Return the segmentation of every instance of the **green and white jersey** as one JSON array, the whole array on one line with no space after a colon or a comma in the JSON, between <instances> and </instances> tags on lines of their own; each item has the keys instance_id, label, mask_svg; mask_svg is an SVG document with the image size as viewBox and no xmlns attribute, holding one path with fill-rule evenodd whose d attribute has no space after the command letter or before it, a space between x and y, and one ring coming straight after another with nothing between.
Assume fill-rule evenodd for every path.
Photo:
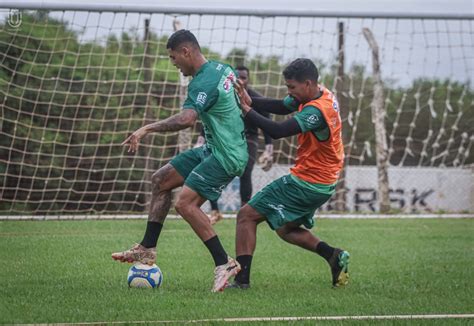
<instances>
[{"instance_id":1,"label":"green and white jersey","mask_svg":"<svg viewBox=\"0 0 474 326\"><path fill-rule=\"evenodd\" d=\"M233 81L236 81L236 73L229 65L213 61L207 61L197 72L188 86L188 95L186 100L183 105L185 109L190 108L194 109L198 113L204 128L206 141L213 154L218 161L230 175L240 176L245 169L248 159L248 154L244 131L244 124L242 118L238 100L234 90Z\"/></svg>"}]
</instances>

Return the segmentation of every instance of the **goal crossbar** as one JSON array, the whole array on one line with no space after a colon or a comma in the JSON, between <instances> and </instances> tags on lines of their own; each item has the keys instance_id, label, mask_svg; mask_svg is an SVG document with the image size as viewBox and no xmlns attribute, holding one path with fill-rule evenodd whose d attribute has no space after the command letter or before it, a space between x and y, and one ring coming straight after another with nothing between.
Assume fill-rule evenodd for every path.
<instances>
[{"instance_id":1,"label":"goal crossbar","mask_svg":"<svg viewBox=\"0 0 474 326\"><path fill-rule=\"evenodd\" d=\"M49 1L24 1L20 2L16 1L0 1L0 8L7 8L37 10L57 10L111 12L146 13L181 14L214 15L245 15L261 17L273 16L296 17L314 17L337 18L372 18L395 19L441 19L464 20L470 20L474 19L474 13L419 13L362 11L355 12L324 10L307 9L303 10L291 9L263 9L255 8L247 9L234 7L230 8L218 8L171 6L165 6L158 4L146 4L132 3L128 4L102 3L63 2Z\"/></svg>"}]
</instances>

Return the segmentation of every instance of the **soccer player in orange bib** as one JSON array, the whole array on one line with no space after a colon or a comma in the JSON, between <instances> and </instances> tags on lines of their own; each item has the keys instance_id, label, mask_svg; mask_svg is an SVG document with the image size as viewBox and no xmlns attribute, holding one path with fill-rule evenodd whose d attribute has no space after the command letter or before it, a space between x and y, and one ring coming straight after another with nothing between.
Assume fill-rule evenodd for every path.
<instances>
[{"instance_id":1,"label":"soccer player in orange bib","mask_svg":"<svg viewBox=\"0 0 474 326\"><path fill-rule=\"evenodd\" d=\"M239 211L237 220L236 243L237 260L242 268L229 287L245 289L250 287L250 269L253 255L256 245L256 235L257 225L264 221L285 241L316 253L328 262L332 275L332 286L337 287L348 284L348 274L349 252L333 247L321 240L308 230L313 227L315 211L325 203L334 194L339 174L343 166L344 152L341 134L341 122L338 103L334 95L328 90L318 83L319 73L312 60L301 58L292 62L283 72L289 95L283 100L263 98L251 98L238 81L235 88L241 100L241 107L245 117L275 139L298 135L298 146L295 165L290 169L290 173L272 182L252 197L250 201ZM275 122L260 115L257 111L285 115L298 111L293 117L281 122Z\"/></svg>"}]
</instances>

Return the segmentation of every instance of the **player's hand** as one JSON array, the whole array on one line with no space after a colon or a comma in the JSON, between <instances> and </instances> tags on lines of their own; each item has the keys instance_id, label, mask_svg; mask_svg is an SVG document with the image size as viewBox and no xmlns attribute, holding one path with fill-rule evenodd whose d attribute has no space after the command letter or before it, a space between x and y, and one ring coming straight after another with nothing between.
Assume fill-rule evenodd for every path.
<instances>
[{"instance_id":1,"label":"player's hand","mask_svg":"<svg viewBox=\"0 0 474 326\"><path fill-rule=\"evenodd\" d=\"M268 144L265 146L265 150L260 157L259 156L258 162L261 166L263 171L267 172L271 169L273 162L273 146L272 144Z\"/></svg>"},{"instance_id":2,"label":"player's hand","mask_svg":"<svg viewBox=\"0 0 474 326\"><path fill-rule=\"evenodd\" d=\"M204 145L205 143L205 137L204 137L201 135L199 135L195 144L193 147L194 148L200 147Z\"/></svg>"},{"instance_id":3,"label":"player's hand","mask_svg":"<svg viewBox=\"0 0 474 326\"><path fill-rule=\"evenodd\" d=\"M128 151L126 152L136 152L138 149L140 139L144 137L147 133L146 128L142 127L130 135L126 140L121 143L121 145L128 146Z\"/></svg>"},{"instance_id":4,"label":"player's hand","mask_svg":"<svg viewBox=\"0 0 474 326\"><path fill-rule=\"evenodd\" d=\"M252 103L252 100L244 86L243 82L241 80L237 79L234 83L234 87L240 99L241 103L241 105L246 107L250 107Z\"/></svg>"}]
</instances>

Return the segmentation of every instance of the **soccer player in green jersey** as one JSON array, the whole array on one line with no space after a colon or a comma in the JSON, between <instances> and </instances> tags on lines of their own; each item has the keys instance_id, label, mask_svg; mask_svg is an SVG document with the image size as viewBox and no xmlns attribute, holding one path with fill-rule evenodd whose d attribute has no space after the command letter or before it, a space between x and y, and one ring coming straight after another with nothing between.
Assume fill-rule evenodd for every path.
<instances>
[{"instance_id":1,"label":"soccer player in green jersey","mask_svg":"<svg viewBox=\"0 0 474 326\"><path fill-rule=\"evenodd\" d=\"M139 141L149 133L176 131L193 126L198 118L202 121L207 145L186 151L178 155L152 175L152 195L146 231L143 240L128 250L111 254L113 259L124 262L139 262L153 264L156 260L156 245L171 204L171 191L176 188L182 186L174 208L190 225L209 250L216 265L213 292L223 291L229 277L237 274L241 266L226 253L211 225L206 214L199 208L207 200L216 200L226 186L234 177L242 175L247 164L248 158L247 146L244 133L244 125L234 89L236 73L229 65L207 60L202 53L198 42L193 34L187 30L180 30L171 35L167 43L170 60L185 76L194 76L188 87L188 95L181 112L168 118L142 127L137 130L123 142L132 153L137 150Z\"/></svg>"},{"instance_id":2,"label":"soccer player in green jersey","mask_svg":"<svg viewBox=\"0 0 474 326\"><path fill-rule=\"evenodd\" d=\"M290 173L272 182L260 191L244 206L240 210L237 217L236 243L237 259L241 266L241 270L230 287L245 289L250 286L250 268L256 244L256 235L257 225L264 221L285 241L320 255L328 262L332 276L333 287L343 286L348 283L348 274L349 252L331 246L307 230L314 225L313 217L316 210L324 204L334 194L337 181L343 165L344 153L341 132L342 124L339 112L339 106L335 97L329 90L318 84L319 73L313 62L308 59L301 58L292 62L283 72L289 95L283 100L259 98L251 98L239 83L235 86L241 98L241 107L245 114L245 119L252 122L275 139L297 135L298 145L294 166L290 169ZM295 114L286 120L275 122L260 115L256 110L264 111L282 115Z\"/></svg>"}]
</instances>

